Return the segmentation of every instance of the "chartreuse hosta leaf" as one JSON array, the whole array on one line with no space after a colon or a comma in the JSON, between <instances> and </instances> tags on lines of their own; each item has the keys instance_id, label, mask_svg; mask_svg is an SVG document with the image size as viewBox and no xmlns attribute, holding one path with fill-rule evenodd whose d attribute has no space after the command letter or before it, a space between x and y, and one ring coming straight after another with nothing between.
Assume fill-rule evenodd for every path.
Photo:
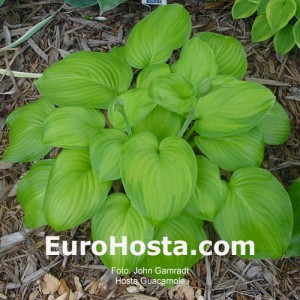
<instances>
[{"instance_id":1,"label":"chartreuse hosta leaf","mask_svg":"<svg viewBox=\"0 0 300 300\"><path fill-rule=\"evenodd\" d=\"M295 0L272 0L267 4L266 9L266 15L268 22L270 26L274 31L275 32L282 28L286 26L295 14L296 12L297 7L296 2Z\"/></svg>"},{"instance_id":2,"label":"chartreuse hosta leaf","mask_svg":"<svg viewBox=\"0 0 300 300\"><path fill-rule=\"evenodd\" d=\"M89 152L84 150L63 150L56 159L50 174L49 181L44 200L44 213L48 224L57 231L67 230L81 224L91 218L99 209L103 205L111 186L111 181L102 182L97 178L91 166L90 157Z\"/></svg>"},{"instance_id":3,"label":"chartreuse hosta leaf","mask_svg":"<svg viewBox=\"0 0 300 300\"><path fill-rule=\"evenodd\" d=\"M266 17L266 15L258 15L255 20L252 26L252 32L251 30L252 40L254 42L258 42L263 41L268 39L274 35L274 31L270 26Z\"/></svg>"},{"instance_id":4,"label":"chartreuse hosta leaf","mask_svg":"<svg viewBox=\"0 0 300 300\"><path fill-rule=\"evenodd\" d=\"M82 51L70 55L49 67L40 79L36 81L38 89L45 99L54 104L61 106L78 106L90 108L107 108L117 95L126 92L130 85L133 76L131 68L126 62L122 62L115 56L105 53L95 53Z\"/></svg>"},{"instance_id":5,"label":"chartreuse hosta leaf","mask_svg":"<svg viewBox=\"0 0 300 300\"><path fill-rule=\"evenodd\" d=\"M252 0L236 0L232 9L232 14L233 18L238 19L242 18L246 18L254 14L258 8L259 4L260 1Z\"/></svg>"},{"instance_id":6,"label":"chartreuse hosta leaf","mask_svg":"<svg viewBox=\"0 0 300 300\"><path fill-rule=\"evenodd\" d=\"M92 138L90 144L90 152L91 164L94 171L98 178L104 180L115 180L120 178L120 166L119 168L121 147L127 138L126 134L118 130L112 129L103 129Z\"/></svg>"},{"instance_id":7,"label":"chartreuse hosta leaf","mask_svg":"<svg viewBox=\"0 0 300 300\"><path fill-rule=\"evenodd\" d=\"M119 98L124 108L128 121L129 125L133 126L145 118L154 109L156 105L148 95L149 92L147 88L136 88L129 91L119 96ZM118 110L116 106L116 101L109 106L108 113L109 119L114 128L122 130L126 130L126 125L123 114Z\"/></svg>"},{"instance_id":8,"label":"chartreuse hosta leaf","mask_svg":"<svg viewBox=\"0 0 300 300\"><path fill-rule=\"evenodd\" d=\"M53 105L48 103L42 99L39 100L19 108L11 113L6 119L6 123L10 129L9 138L10 143L3 156L3 161L12 162L27 162L43 158L52 148L51 146L43 144L42 140L43 134L43 126L45 119L55 109Z\"/></svg>"},{"instance_id":9,"label":"chartreuse hosta leaf","mask_svg":"<svg viewBox=\"0 0 300 300\"><path fill-rule=\"evenodd\" d=\"M141 266L151 269L152 271L151 277L159 279L182 279L186 274L179 274L175 272L172 274L161 274L156 271L158 267L162 269L183 270L186 268L191 268L202 257L198 250L200 243L207 239L200 220L197 219L185 212L183 212L178 217L155 228L153 240L163 241L164 237L168 237L168 240L173 242L173 246L169 246L168 249L171 252L170 255L164 255L163 252L162 246L160 246L161 251L159 255L153 256L147 255ZM174 243L179 241L185 241L187 244L187 255L177 255L184 252L181 246L174 244ZM190 255L192 250L196 250L194 255Z\"/></svg>"},{"instance_id":10,"label":"chartreuse hosta leaf","mask_svg":"<svg viewBox=\"0 0 300 300\"><path fill-rule=\"evenodd\" d=\"M247 69L247 60L246 53L241 43L232 37L210 32L199 32L196 36L209 45L213 51L215 55L217 63L218 69L218 74L223 75L230 75L235 77L239 79L242 79Z\"/></svg>"},{"instance_id":11,"label":"chartreuse hosta leaf","mask_svg":"<svg viewBox=\"0 0 300 300\"><path fill-rule=\"evenodd\" d=\"M43 204L45 193L48 183L49 176L54 162L54 160L45 160L37 162L33 165L28 173L22 178L18 184L16 193L25 215L24 221L27 227L34 228L48 224L44 216Z\"/></svg>"},{"instance_id":12,"label":"chartreuse hosta leaf","mask_svg":"<svg viewBox=\"0 0 300 300\"><path fill-rule=\"evenodd\" d=\"M297 45L299 49L300 47L300 20L298 20L294 25L293 29L293 33L295 40L295 41Z\"/></svg>"},{"instance_id":13,"label":"chartreuse hosta leaf","mask_svg":"<svg viewBox=\"0 0 300 300\"><path fill-rule=\"evenodd\" d=\"M298 178L292 185L289 190L289 193L293 208L293 222L294 220L292 238L288 249L287 256L291 257L296 256L300 256L300 178Z\"/></svg>"},{"instance_id":14,"label":"chartreuse hosta leaf","mask_svg":"<svg viewBox=\"0 0 300 300\"><path fill-rule=\"evenodd\" d=\"M133 133L143 132L144 131L148 131L154 134L157 138L159 142L168 137L169 136L176 136L179 132L182 126L182 117L177 114L170 111L158 105L157 105L153 111L144 119L132 128Z\"/></svg>"},{"instance_id":15,"label":"chartreuse hosta leaf","mask_svg":"<svg viewBox=\"0 0 300 300\"><path fill-rule=\"evenodd\" d=\"M260 166L264 157L264 134L257 128L253 128L253 129L238 135L222 137L223 138L211 138L203 136L199 136L195 137L195 142L198 147L209 159L217 164L221 168L230 171L234 171L242 167Z\"/></svg>"},{"instance_id":16,"label":"chartreuse hosta leaf","mask_svg":"<svg viewBox=\"0 0 300 300\"><path fill-rule=\"evenodd\" d=\"M291 127L289 118L287 113L283 107L276 101L275 101L273 106L268 112L263 119L257 126L264 134L264 140L266 144L275 145L283 144L288 139Z\"/></svg>"},{"instance_id":17,"label":"chartreuse hosta leaf","mask_svg":"<svg viewBox=\"0 0 300 300\"><path fill-rule=\"evenodd\" d=\"M172 51L183 46L187 41L191 32L191 20L189 15L182 5L176 4L170 4L172 5L161 6L137 24L132 30L128 38L125 49L127 60L132 67L141 69L152 64L163 63L167 61L171 55Z\"/></svg>"},{"instance_id":18,"label":"chartreuse hosta leaf","mask_svg":"<svg viewBox=\"0 0 300 300\"><path fill-rule=\"evenodd\" d=\"M138 88L149 88L151 83L154 79L167 74L171 73L171 70L169 65L165 63L162 63L158 64L150 65L142 70L137 77L136 86Z\"/></svg>"},{"instance_id":19,"label":"chartreuse hosta leaf","mask_svg":"<svg viewBox=\"0 0 300 300\"><path fill-rule=\"evenodd\" d=\"M156 137L151 132L144 132L133 135L124 144L121 153L121 177L127 194L132 203L133 207L142 215L148 218L154 226L158 225L177 216L185 207L195 187L197 174L196 159L193 151L189 144L179 137L168 137L159 143Z\"/></svg>"},{"instance_id":20,"label":"chartreuse hosta leaf","mask_svg":"<svg viewBox=\"0 0 300 300\"><path fill-rule=\"evenodd\" d=\"M214 225L222 240L230 241L245 241L252 240L255 245L255 253L252 257L248 250L245 257L251 259L278 258L285 254L288 247L291 237L293 223L292 220L292 206L288 194L283 187L273 175L266 170L253 167L238 169L232 176L228 188L227 198L225 204L217 216L214 221Z\"/></svg>"},{"instance_id":21,"label":"chartreuse hosta leaf","mask_svg":"<svg viewBox=\"0 0 300 300\"><path fill-rule=\"evenodd\" d=\"M213 220L223 206L225 202L227 190L226 184L221 180L220 176L220 172L218 166L207 158L203 156L197 156L197 169L198 171L196 187L194 192L185 210L195 217L200 219L207 220Z\"/></svg>"},{"instance_id":22,"label":"chartreuse hosta leaf","mask_svg":"<svg viewBox=\"0 0 300 300\"><path fill-rule=\"evenodd\" d=\"M198 95L200 98L203 97L208 94L220 89L227 88L236 88L238 85L243 84L243 81L239 80L232 76L228 75L218 75L216 76L208 77L201 81L201 82L198 89Z\"/></svg>"},{"instance_id":23,"label":"chartreuse hosta leaf","mask_svg":"<svg viewBox=\"0 0 300 300\"><path fill-rule=\"evenodd\" d=\"M189 80L182 76L175 73L172 73L159 77L153 80L150 86L149 93L154 102L167 109L173 112L181 114L191 111L194 107L196 103L196 89Z\"/></svg>"},{"instance_id":24,"label":"chartreuse hosta leaf","mask_svg":"<svg viewBox=\"0 0 300 300\"><path fill-rule=\"evenodd\" d=\"M180 58L172 65L172 70L173 72L185 77L195 86L193 87L198 87L200 83L203 79L207 77L216 75L218 70L216 61L215 56L212 50L206 43L195 37L187 42L182 49L180 54Z\"/></svg>"},{"instance_id":25,"label":"chartreuse hosta leaf","mask_svg":"<svg viewBox=\"0 0 300 300\"><path fill-rule=\"evenodd\" d=\"M137 267L146 255L130 255L129 245L133 242L138 241L142 241L146 246L149 241L153 239L154 228L153 227L148 220L141 216L133 207L125 194L118 193L109 196L101 210L92 219L91 225L92 227L92 237L95 241L99 240L104 241L108 246L110 243L110 239L113 235L117 242L122 242L122 237L126 236L128 248L127 251L128 255L122 255L121 249L116 249L116 255L110 255L110 250L109 247L107 253L100 257L106 266L126 269L130 271L121 275L127 275ZM101 248L97 251L101 251Z\"/></svg>"},{"instance_id":26,"label":"chartreuse hosta leaf","mask_svg":"<svg viewBox=\"0 0 300 300\"><path fill-rule=\"evenodd\" d=\"M274 103L275 97L270 90L258 84L247 82L242 82L234 88L227 88L219 89L199 99L196 108L195 117L200 119L195 124L196 131L202 136L211 137L220 137L236 135L248 131L260 122Z\"/></svg>"},{"instance_id":27,"label":"chartreuse hosta leaf","mask_svg":"<svg viewBox=\"0 0 300 300\"><path fill-rule=\"evenodd\" d=\"M100 130L105 127L105 119L101 112L95 109L79 107L71 107L61 107L54 110L45 120L43 134L43 143L48 145L70 149L88 149L90 139Z\"/></svg>"},{"instance_id":28,"label":"chartreuse hosta leaf","mask_svg":"<svg viewBox=\"0 0 300 300\"><path fill-rule=\"evenodd\" d=\"M293 33L293 25L289 24L287 24L287 25L275 33L273 41L274 47L277 53L282 56L284 55L292 49L295 45L296 44L295 39Z\"/></svg>"}]
</instances>

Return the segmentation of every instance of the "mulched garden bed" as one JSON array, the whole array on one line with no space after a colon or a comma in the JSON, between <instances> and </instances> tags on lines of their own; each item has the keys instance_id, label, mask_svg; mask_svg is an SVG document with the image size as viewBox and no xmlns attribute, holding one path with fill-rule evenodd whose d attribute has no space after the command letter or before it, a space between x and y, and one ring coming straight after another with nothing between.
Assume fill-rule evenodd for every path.
<instances>
[{"instance_id":1,"label":"mulched garden bed","mask_svg":"<svg viewBox=\"0 0 300 300\"><path fill-rule=\"evenodd\" d=\"M156 285L116 285L115 275L102 265L98 258L89 253L84 257L68 256L46 257L45 252L45 236L55 234L50 228L45 227L34 230L27 230L23 223L23 213L16 199L15 191L18 180L29 168L30 164L12 164L0 162L0 299L123 299L149 300L154 299L235 299L239 300L254 299L300 299L300 258L276 260L249 261L233 256L215 256L203 258L190 272L186 277L186 284L169 289ZM212 31L233 36L242 42L247 52L249 65L245 79L267 85L276 95L278 100L288 112L292 123L292 131L286 145L267 148L263 166L269 170L287 187L300 175L300 53L298 49L281 58L275 53L271 42L251 44L251 19L237 21L232 19L230 13L232 3L223 1L211 2L188 1L178 1L191 13L193 24L193 32ZM41 29L32 38L15 49L0 53L0 68L33 73L41 73L50 65L71 53L81 50L105 52L115 45L123 45L133 25L150 12L150 8L142 5L137 1L130 1L103 15L106 18L99 18L99 8L78 9L65 5L51 23ZM37 23L62 7L64 1L7 1L0 9L0 49L25 33L30 26ZM8 145L8 130L4 122L8 114L16 108L37 99L39 95L32 79L3 76L0 80L0 156ZM86 223L70 231L60 233L61 239L90 240L90 224Z\"/></svg>"}]
</instances>

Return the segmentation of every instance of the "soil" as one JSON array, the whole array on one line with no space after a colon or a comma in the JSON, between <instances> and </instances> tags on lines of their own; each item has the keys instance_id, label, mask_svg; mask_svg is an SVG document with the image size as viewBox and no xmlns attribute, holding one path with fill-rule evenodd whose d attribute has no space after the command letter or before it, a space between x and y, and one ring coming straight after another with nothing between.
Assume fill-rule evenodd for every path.
<instances>
[{"instance_id":1,"label":"soil","mask_svg":"<svg viewBox=\"0 0 300 300\"><path fill-rule=\"evenodd\" d=\"M300 299L300 258L289 259L253 261L244 260L234 256L215 256L203 258L187 275L185 284L171 289L153 284L116 284L116 276L102 264L98 258L89 253L85 257L77 256L68 257L61 254L55 257L45 256L45 235L56 235L50 228L44 227L33 230L27 230L23 222L23 213L16 199L15 191L18 180L29 169L30 164L11 164L0 161L0 299L142 299L238 299ZM0 49L25 33L29 27L39 22L62 7L54 19L49 24L38 31L33 37L16 48L0 53L0 68L9 70L33 73L41 73L50 65L71 53L81 50L106 52L115 45L123 45L132 27L153 9L143 5L137 1L129 1L104 14L104 18L99 18L99 7L78 9L65 4L61 1L44 1L22 0L8 1L0 8ZM284 145L267 147L263 166L270 171L287 187L300 175L300 52L297 48L284 57L279 57L274 51L271 41L251 44L251 25L254 19L232 20L230 12L233 3L224 1L208 2L185 0L178 0L191 14L193 25L193 33L201 31L211 31L233 36L242 42L246 50L249 64L245 79L255 81L266 85L273 91L288 113L292 124L292 131L288 140ZM32 79L3 76L0 80L0 155L8 145L8 129L5 125L5 118L13 110L40 97ZM90 224L88 222L72 230L60 233L64 240L90 240Z\"/></svg>"}]
</instances>

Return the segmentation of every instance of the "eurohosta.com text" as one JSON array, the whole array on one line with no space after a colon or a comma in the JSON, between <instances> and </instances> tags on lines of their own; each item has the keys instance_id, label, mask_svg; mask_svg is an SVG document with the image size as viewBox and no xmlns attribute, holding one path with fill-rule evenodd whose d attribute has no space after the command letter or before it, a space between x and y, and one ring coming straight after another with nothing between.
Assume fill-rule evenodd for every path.
<instances>
[{"instance_id":1,"label":"eurohosta.com text","mask_svg":"<svg viewBox=\"0 0 300 300\"><path fill-rule=\"evenodd\" d=\"M145 244L143 241L137 240L129 243L127 236L123 236L117 239L115 236L111 236L109 243L101 240L93 241L61 241L59 236L46 236L46 255L58 255L61 253L67 256L72 255L85 255L89 248L94 255L101 256L106 254L113 255L119 254L121 250L121 255L129 255L140 256L146 254L150 256L156 256L162 254L166 256L185 256L190 255L195 256L199 254L199 253L204 256L209 256L214 253L221 256L227 255L230 251L234 255L238 254L241 255L255 255L255 246L253 241L233 241L230 243L220 240L215 243L209 240L204 240L198 245L198 249L191 249L186 241L182 240L171 241L167 236L160 240L152 240Z\"/></svg>"}]
</instances>

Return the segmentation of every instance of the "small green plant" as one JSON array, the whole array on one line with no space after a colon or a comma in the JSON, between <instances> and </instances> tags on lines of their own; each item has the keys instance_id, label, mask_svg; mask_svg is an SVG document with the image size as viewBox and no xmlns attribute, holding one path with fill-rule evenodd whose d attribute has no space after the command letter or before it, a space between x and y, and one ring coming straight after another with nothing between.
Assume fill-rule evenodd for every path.
<instances>
[{"instance_id":1,"label":"small green plant","mask_svg":"<svg viewBox=\"0 0 300 300\"><path fill-rule=\"evenodd\" d=\"M247 68L246 54L241 44L234 38L213 33L201 32L190 39L191 21L188 13L179 3L160 7L142 20L133 28L124 47L115 47L108 53L77 52L50 66L36 84L43 98L17 109L8 116L6 123L9 127L10 144L2 160L10 162L28 162L38 160L18 183L17 196L25 213L25 222L28 227L48 225L58 231L70 229L91 219L92 239L108 242L113 235L119 243L124 235L129 242L139 240L146 244L152 240L161 240L166 236L172 241L184 240L188 243L190 255L124 255L118 250L115 255L103 254L100 259L109 267L125 268L121 275L128 274L137 267L189 268L201 258L201 253L191 253L200 242L207 239L203 226L203 220L211 221L222 239L228 241L253 240L255 244L255 255L245 254L247 258L277 258L285 255L291 240L293 221L292 205L288 194L276 178L268 171L260 168L264 155L264 143L275 145L285 142L289 135L290 125L287 114L270 90L259 84L242 81ZM154 272L150 276L157 278L181 278L184 274L158 274ZM56 158L42 160L54 147L62 148ZM173 51L182 48L177 62L168 63Z\"/></svg>"},{"instance_id":2,"label":"small green plant","mask_svg":"<svg viewBox=\"0 0 300 300\"><path fill-rule=\"evenodd\" d=\"M92 6L98 4L102 13L103 13L112 9L122 3L126 1L127 0L65 0L65 2L76 7L83 8Z\"/></svg>"},{"instance_id":3,"label":"small green plant","mask_svg":"<svg viewBox=\"0 0 300 300\"><path fill-rule=\"evenodd\" d=\"M246 18L257 12L257 15L252 27L252 42L261 42L273 37L274 48L279 55L283 55L287 53L296 45L300 48L300 2L297 0L257 0L253 1L249 0L236 0L232 9L232 14L235 19Z\"/></svg>"}]
</instances>

